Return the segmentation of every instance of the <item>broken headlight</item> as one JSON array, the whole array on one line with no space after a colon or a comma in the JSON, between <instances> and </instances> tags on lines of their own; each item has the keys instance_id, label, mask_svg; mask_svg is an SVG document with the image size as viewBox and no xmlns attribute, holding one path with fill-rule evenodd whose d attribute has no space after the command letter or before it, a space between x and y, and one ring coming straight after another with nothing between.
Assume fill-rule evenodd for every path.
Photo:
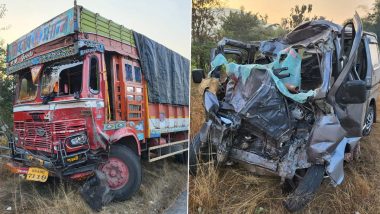
<instances>
[{"instance_id":1,"label":"broken headlight","mask_svg":"<svg viewBox=\"0 0 380 214\"><path fill-rule=\"evenodd\" d=\"M76 135L72 137L71 136L68 140L68 143L70 147L75 147L83 145L87 143L87 135L83 133L82 134Z\"/></svg>"}]
</instances>

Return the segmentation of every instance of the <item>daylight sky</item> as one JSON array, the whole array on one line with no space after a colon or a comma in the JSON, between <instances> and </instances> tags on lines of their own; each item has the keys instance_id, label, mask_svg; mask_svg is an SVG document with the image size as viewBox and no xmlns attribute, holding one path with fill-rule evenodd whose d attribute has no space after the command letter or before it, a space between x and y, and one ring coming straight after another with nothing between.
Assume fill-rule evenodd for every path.
<instances>
[{"instance_id":1,"label":"daylight sky","mask_svg":"<svg viewBox=\"0 0 380 214\"><path fill-rule=\"evenodd\" d=\"M94 12L98 13L104 17L112 20L117 23L141 33L161 43L189 59L191 54L190 48L191 42L191 0L77 0L78 4ZM0 20L0 27L11 26L7 31L0 31L0 39L5 40L5 43L10 43L47 21L74 6L74 0L0 0L0 4L6 4L7 9L6 16Z\"/></svg>"},{"instance_id":2,"label":"daylight sky","mask_svg":"<svg viewBox=\"0 0 380 214\"><path fill-rule=\"evenodd\" d=\"M259 13L263 15L268 14L268 22L272 24L275 23L280 23L282 17L288 17L290 13L290 9L296 5L309 4L313 5L312 15L324 16L328 19L341 24L347 19L353 17L355 10L361 15L366 14L372 6L375 0L225 0L226 6L231 8L238 9L243 5L246 11L251 11L255 13Z\"/></svg>"}]
</instances>

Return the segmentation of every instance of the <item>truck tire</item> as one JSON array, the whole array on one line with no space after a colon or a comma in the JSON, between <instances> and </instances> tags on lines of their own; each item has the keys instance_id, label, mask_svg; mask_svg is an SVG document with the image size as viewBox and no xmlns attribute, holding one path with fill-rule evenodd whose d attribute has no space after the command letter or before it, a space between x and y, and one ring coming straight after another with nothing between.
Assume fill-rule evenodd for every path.
<instances>
[{"instance_id":1,"label":"truck tire","mask_svg":"<svg viewBox=\"0 0 380 214\"><path fill-rule=\"evenodd\" d=\"M368 136L370 133L371 132L375 117L375 109L373 105L370 105L367 110L365 119L364 124L363 132L363 136Z\"/></svg>"},{"instance_id":2,"label":"truck tire","mask_svg":"<svg viewBox=\"0 0 380 214\"><path fill-rule=\"evenodd\" d=\"M313 165L307 170L305 175L298 185L292 193L288 195L287 199L284 201L284 205L287 210L291 212L295 212L300 210L304 208L313 198L316 192L320 186L323 180L324 174L325 169L323 165Z\"/></svg>"},{"instance_id":3,"label":"truck tire","mask_svg":"<svg viewBox=\"0 0 380 214\"><path fill-rule=\"evenodd\" d=\"M106 163L100 166L100 170L106 175L108 184L110 188L115 201L123 201L129 199L139 188L141 184L142 176L141 166L140 159L137 154L127 147L123 145L112 145L110 151L108 159Z\"/></svg>"},{"instance_id":4,"label":"truck tire","mask_svg":"<svg viewBox=\"0 0 380 214\"><path fill-rule=\"evenodd\" d=\"M197 167L200 150L201 141L200 140L200 133L196 134L192 141L190 142L189 149L189 174L195 176L197 172Z\"/></svg>"}]
</instances>

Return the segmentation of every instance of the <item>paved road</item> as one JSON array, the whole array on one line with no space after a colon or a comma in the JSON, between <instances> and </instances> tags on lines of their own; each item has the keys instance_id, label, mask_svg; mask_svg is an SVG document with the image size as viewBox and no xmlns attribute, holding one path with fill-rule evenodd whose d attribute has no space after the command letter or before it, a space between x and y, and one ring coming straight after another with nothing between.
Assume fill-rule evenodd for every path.
<instances>
[{"instance_id":1,"label":"paved road","mask_svg":"<svg viewBox=\"0 0 380 214\"><path fill-rule=\"evenodd\" d=\"M187 212L187 191L183 191L177 198L175 202L171 204L171 206L163 212L165 213L163 214L186 214Z\"/></svg>"}]
</instances>

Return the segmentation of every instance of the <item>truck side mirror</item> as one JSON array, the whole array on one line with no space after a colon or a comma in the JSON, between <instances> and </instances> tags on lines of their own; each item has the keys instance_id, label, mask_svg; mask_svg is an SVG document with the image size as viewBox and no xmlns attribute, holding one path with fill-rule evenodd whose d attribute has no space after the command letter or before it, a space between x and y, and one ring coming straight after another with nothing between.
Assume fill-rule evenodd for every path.
<instances>
[{"instance_id":1,"label":"truck side mirror","mask_svg":"<svg viewBox=\"0 0 380 214\"><path fill-rule=\"evenodd\" d=\"M360 104L365 102L367 98L367 91L366 82L362 80L352 80L345 82L338 90L338 91L336 95L336 99L338 103L347 104Z\"/></svg>"},{"instance_id":2,"label":"truck side mirror","mask_svg":"<svg viewBox=\"0 0 380 214\"><path fill-rule=\"evenodd\" d=\"M201 83L202 79L206 78L205 77L205 75L203 69L196 69L192 70L192 79L194 83Z\"/></svg>"}]
</instances>

